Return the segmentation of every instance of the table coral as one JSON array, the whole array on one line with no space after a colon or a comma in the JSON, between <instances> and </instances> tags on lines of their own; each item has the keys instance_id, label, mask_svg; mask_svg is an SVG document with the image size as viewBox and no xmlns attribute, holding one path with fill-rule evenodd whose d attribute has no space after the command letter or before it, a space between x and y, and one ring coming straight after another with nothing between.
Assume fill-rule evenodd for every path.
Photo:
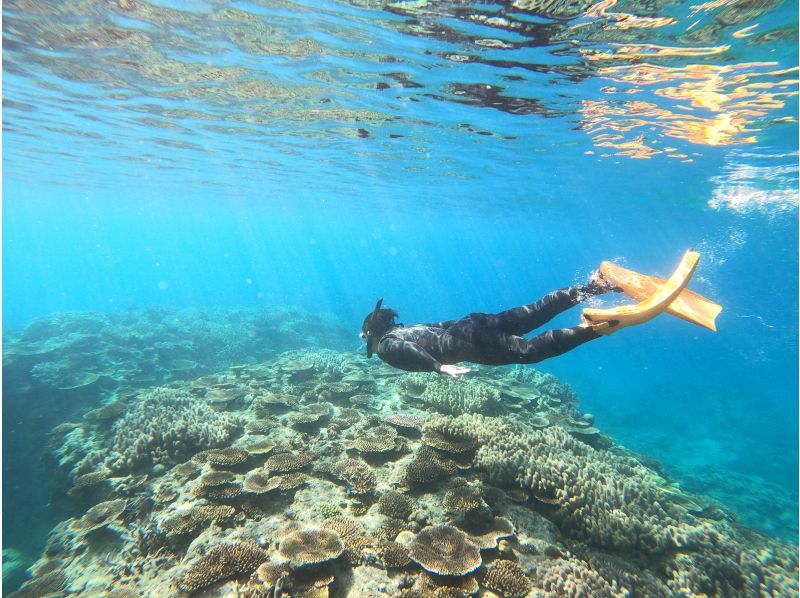
<instances>
[{"instance_id":1,"label":"table coral","mask_svg":"<svg viewBox=\"0 0 800 598\"><path fill-rule=\"evenodd\" d=\"M279 550L282 557L288 560L290 568L295 569L315 565L336 559L344 552L344 545L338 534L332 531L323 529L310 529L292 533L281 541Z\"/></svg>"},{"instance_id":2,"label":"table coral","mask_svg":"<svg viewBox=\"0 0 800 598\"><path fill-rule=\"evenodd\" d=\"M410 557L425 570L438 575L451 576L464 576L481 566L482 562L478 547L470 541L462 531L454 527L446 525L425 527L414 539L409 548Z\"/></svg>"},{"instance_id":3,"label":"table coral","mask_svg":"<svg viewBox=\"0 0 800 598\"><path fill-rule=\"evenodd\" d=\"M178 587L184 591L191 592L207 587L218 581L244 574L248 574L255 570L262 562L268 560L269 554L256 544L244 542L237 542L223 544L213 547L207 555L194 562L178 581Z\"/></svg>"}]
</instances>

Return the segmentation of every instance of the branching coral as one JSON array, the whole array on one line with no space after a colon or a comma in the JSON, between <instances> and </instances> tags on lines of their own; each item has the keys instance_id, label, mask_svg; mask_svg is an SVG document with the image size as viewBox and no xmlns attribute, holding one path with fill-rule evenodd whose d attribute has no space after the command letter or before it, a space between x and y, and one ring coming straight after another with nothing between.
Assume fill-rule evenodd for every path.
<instances>
[{"instance_id":1,"label":"branching coral","mask_svg":"<svg viewBox=\"0 0 800 598\"><path fill-rule=\"evenodd\" d=\"M386 492L381 495L378 501L378 509L381 514L391 517L402 519L407 519L412 509L413 505L410 499L406 496L398 492Z\"/></svg>"},{"instance_id":2,"label":"branching coral","mask_svg":"<svg viewBox=\"0 0 800 598\"><path fill-rule=\"evenodd\" d=\"M103 452L106 466L117 474L140 470L157 464L172 465L186 460L198 451L228 443L239 430L239 421L231 415L214 411L185 391L166 388L157 388L144 394L139 400L131 404L124 416L115 422L112 428L112 437L109 448Z\"/></svg>"},{"instance_id":3,"label":"branching coral","mask_svg":"<svg viewBox=\"0 0 800 598\"><path fill-rule=\"evenodd\" d=\"M520 566L512 561L506 560L499 560L491 565L486 572L484 579L484 585L488 588L498 592L506 598L524 598L532 588L531 582L524 573Z\"/></svg>"},{"instance_id":4,"label":"branching coral","mask_svg":"<svg viewBox=\"0 0 800 598\"><path fill-rule=\"evenodd\" d=\"M535 589L541 591L546 598L595 598L627 598L629 595L628 591L615 588L604 578L596 572L584 561L577 559L566 560L555 559L538 562L533 577Z\"/></svg>"},{"instance_id":5,"label":"branching coral","mask_svg":"<svg viewBox=\"0 0 800 598\"><path fill-rule=\"evenodd\" d=\"M497 390L486 384L475 380L463 381L440 376L433 377L418 373L409 375L399 381L397 385L397 389L401 396L411 397L429 406L439 412L456 415L464 413L486 413L496 407L500 400L500 395Z\"/></svg>"},{"instance_id":6,"label":"branching coral","mask_svg":"<svg viewBox=\"0 0 800 598\"><path fill-rule=\"evenodd\" d=\"M679 524L680 511L672 506L653 480L652 472L632 459L596 450L576 440L559 428L540 430L527 429L501 419L471 415L455 418L438 418L428 424L458 438L471 435L480 445L474 459L474 465L496 483L518 485L529 489L544 502L554 507L551 517L559 523L564 531L599 545L620 549L633 548L652 553L663 551L670 547L690 547L705 539L706 532L702 527Z\"/></svg>"}]
</instances>

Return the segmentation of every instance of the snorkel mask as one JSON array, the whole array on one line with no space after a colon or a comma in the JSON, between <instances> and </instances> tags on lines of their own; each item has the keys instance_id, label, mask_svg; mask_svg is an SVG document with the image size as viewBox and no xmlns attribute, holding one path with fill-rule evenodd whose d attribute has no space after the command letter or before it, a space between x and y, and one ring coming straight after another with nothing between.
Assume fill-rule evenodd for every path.
<instances>
[{"instance_id":1,"label":"snorkel mask","mask_svg":"<svg viewBox=\"0 0 800 598\"><path fill-rule=\"evenodd\" d=\"M394 319L398 313L391 309L381 309L383 299L381 298L377 302L372 312L364 319L360 336L367 344L366 350L368 358L371 358L380 339L388 330L395 326Z\"/></svg>"}]
</instances>

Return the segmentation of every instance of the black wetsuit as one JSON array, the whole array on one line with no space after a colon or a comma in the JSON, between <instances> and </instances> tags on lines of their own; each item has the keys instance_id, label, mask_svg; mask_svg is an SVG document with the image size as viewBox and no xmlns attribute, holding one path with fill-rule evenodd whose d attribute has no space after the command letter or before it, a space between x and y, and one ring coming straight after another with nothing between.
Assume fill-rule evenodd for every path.
<instances>
[{"instance_id":1,"label":"black wetsuit","mask_svg":"<svg viewBox=\"0 0 800 598\"><path fill-rule=\"evenodd\" d=\"M472 313L460 319L437 323L419 324L407 327L400 325L391 329L380 338L376 352L383 361L397 368L409 371L439 371L443 364L453 364L463 361L491 365L522 364L535 363L564 353L600 336L590 328L579 327L549 330L529 340L521 337L587 297L606 291L591 284L574 286L552 292L535 303L510 309L496 314Z\"/></svg>"}]
</instances>

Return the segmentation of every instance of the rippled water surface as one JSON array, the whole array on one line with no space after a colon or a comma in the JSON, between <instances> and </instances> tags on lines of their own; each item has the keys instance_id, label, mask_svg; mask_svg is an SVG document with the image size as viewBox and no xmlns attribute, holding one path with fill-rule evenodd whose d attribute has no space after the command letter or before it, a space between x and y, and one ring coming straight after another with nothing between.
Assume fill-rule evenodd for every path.
<instances>
[{"instance_id":1,"label":"rippled water surface","mask_svg":"<svg viewBox=\"0 0 800 598\"><path fill-rule=\"evenodd\" d=\"M584 164L588 155L608 166L627 159L657 159L660 168L727 157L713 205L736 208L775 202L778 209L796 204L791 140L796 132L796 4L773 1L652 2L526 1L473 4L465 2L224 2L156 3L122 0L114 2L5 3L6 145L12 151L7 170L19 176L54 167L56 173L98 160L122 163L126 175L137 179L143 170L169 172L179 180L229 186L246 178L277 182L304 174L309 163L318 165L319 172L345 185L349 176L381 178L370 185L392 186L417 173L462 180L479 179L488 167L500 177L565 156ZM92 183L110 185L117 181L93 172ZM199 177L193 170L199 160L214 167Z\"/></svg>"}]
</instances>

